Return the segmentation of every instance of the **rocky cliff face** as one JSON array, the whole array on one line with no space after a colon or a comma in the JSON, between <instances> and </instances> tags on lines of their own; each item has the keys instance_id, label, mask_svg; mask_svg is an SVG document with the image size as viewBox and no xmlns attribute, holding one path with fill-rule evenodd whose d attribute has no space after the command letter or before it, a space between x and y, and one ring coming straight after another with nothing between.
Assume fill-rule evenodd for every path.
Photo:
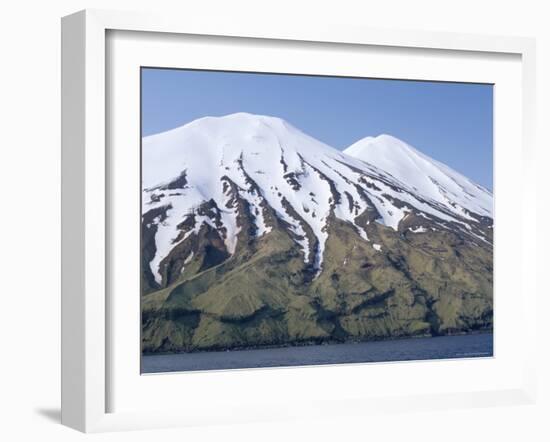
<instances>
[{"instance_id":1,"label":"rocky cliff face","mask_svg":"<svg viewBox=\"0 0 550 442\"><path fill-rule=\"evenodd\" d=\"M278 118L236 113L222 118L205 118L168 132L143 139L142 247L142 347L145 352L210 350L333 341L363 340L420 335L460 333L492 328L492 195L487 190L391 136L363 139L342 153L310 137Z\"/></svg>"}]
</instances>

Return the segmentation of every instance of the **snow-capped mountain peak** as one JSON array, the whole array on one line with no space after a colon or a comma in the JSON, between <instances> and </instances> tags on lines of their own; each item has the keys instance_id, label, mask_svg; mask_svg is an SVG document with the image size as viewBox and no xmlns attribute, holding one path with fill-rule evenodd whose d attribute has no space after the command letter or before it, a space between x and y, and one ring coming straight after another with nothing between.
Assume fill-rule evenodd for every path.
<instances>
[{"instance_id":1,"label":"snow-capped mountain peak","mask_svg":"<svg viewBox=\"0 0 550 442\"><path fill-rule=\"evenodd\" d=\"M322 143L308 136L280 118L241 112L219 117L204 117L172 130L143 138L143 162L147 165L143 169L143 188L152 187L178 174L186 167L189 173L198 174L202 172L202 165L217 165L232 164L241 154L264 155L280 158L280 146L283 142L292 148L293 143L299 142L302 149L318 149ZM292 165L298 167L296 157ZM273 152L271 147L277 147Z\"/></svg>"},{"instance_id":2,"label":"snow-capped mountain peak","mask_svg":"<svg viewBox=\"0 0 550 442\"><path fill-rule=\"evenodd\" d=\"M442 204L449 210L463 216L468 216L468 211L481 216L492 217L493 209L493 198L491 192L440 162L429 157L403 141L390 135L383 134L376 137L366 137L349 146L344 152L349 155L371 165L405 185L412 191L423 198Z\"/></svg>"},{"instance_id":3,"label":"snow-capped mountain peak","mask_svg":"<svg viewBox=\"0 0 550 442\"><path fill-rule=\"evenodd\" d=\"M368 137L351 146L343 153L306 134L280 118L244 113L238 113L220 117L205 117L170 131L142 138L142 211L144 227L154 238L154 248L148 266L158 286L166 284L166 265L174 250L209 230L222 241L228 255L234 254L243 243L245 219L251 219L253 238L246 241L258 240L276 228L284 230L300 249L304 260L318 275L322 270L325 245L334 223L343 222L352 227L360 240L369 241L369 224L374 221L397 230L407 216L412 215L442 229L453 227L486 242L482 233L475 226L491 214L492 197L490 193L440 163L430 159L406 144L391 136ZM189 257L182 256L178 265L181 273ZM198 253L190 245L184 253Z\"/></svg>"}]
</instances>

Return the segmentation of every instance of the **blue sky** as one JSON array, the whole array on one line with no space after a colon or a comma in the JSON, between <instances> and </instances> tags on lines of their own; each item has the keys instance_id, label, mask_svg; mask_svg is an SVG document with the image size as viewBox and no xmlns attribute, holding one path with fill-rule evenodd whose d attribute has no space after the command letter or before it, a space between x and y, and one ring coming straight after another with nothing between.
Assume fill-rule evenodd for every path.
<instances>
[{"instance_id":1,"label":"blue sky","mask_svg":"<svg viewBox=\"0 0 550 442\"><path fill-rule=\"evenodd\" d=\"M340 150L361 138L386 133L400 138L426 154L446 164L489 189L493 189L493 89L491 85L434 82L302 76L144 68L142 72L142 132L144 136L168 130L205 116L219 116L237 112L246 112L280 117L312 136Z\"/></svg>"}]
</instances>

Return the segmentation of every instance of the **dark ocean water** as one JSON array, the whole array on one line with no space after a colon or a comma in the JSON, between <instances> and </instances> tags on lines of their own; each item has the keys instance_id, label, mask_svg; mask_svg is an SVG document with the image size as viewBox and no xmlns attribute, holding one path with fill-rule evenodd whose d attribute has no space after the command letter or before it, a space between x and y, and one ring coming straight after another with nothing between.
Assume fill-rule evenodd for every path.
<instances>
[{"instance_id":1,"label":"dark ocean water","mask_svg":"<svg viewBox=\"0 0 550 442\"><path fill-rule=\"evenodd\" d=\"M296 366L370 362L380 362L482 357L489 357L493 355L493 334L482 334L405 339L372 342L337 344L231 351L142 356L142 373L158 373L165 372L267 367Z\"/></svg>"}]
</instances>

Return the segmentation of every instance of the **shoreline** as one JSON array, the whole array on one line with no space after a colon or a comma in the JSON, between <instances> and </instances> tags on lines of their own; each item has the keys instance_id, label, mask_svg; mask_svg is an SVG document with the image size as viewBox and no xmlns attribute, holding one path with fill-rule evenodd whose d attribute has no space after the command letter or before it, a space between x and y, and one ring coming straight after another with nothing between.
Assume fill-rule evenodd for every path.
<instances>
[{"instance_id":1,"label":"shoreline","mask_svg":"<svg viewBox=\"0 0 550 442\"><path fill-rule=\"evenodd\" d=\"M233 347L226 349L201 349L188 352L183 351L179 352L141 352L141 357L166 356L188 355L222 353L229 353L241 351L267 350L272 349L294 348L335 345L344 344L356 344L408 340L462 336L468 336L488 334L494 334L493 328L464 332L451 333L440 335L425 334L421 335L377 338L365 340L357 339L352 339L343 341L332 339L328 339L320 341L298 341L285 344L267 345L245 346Z\"/></svg>"}]
</instances>

